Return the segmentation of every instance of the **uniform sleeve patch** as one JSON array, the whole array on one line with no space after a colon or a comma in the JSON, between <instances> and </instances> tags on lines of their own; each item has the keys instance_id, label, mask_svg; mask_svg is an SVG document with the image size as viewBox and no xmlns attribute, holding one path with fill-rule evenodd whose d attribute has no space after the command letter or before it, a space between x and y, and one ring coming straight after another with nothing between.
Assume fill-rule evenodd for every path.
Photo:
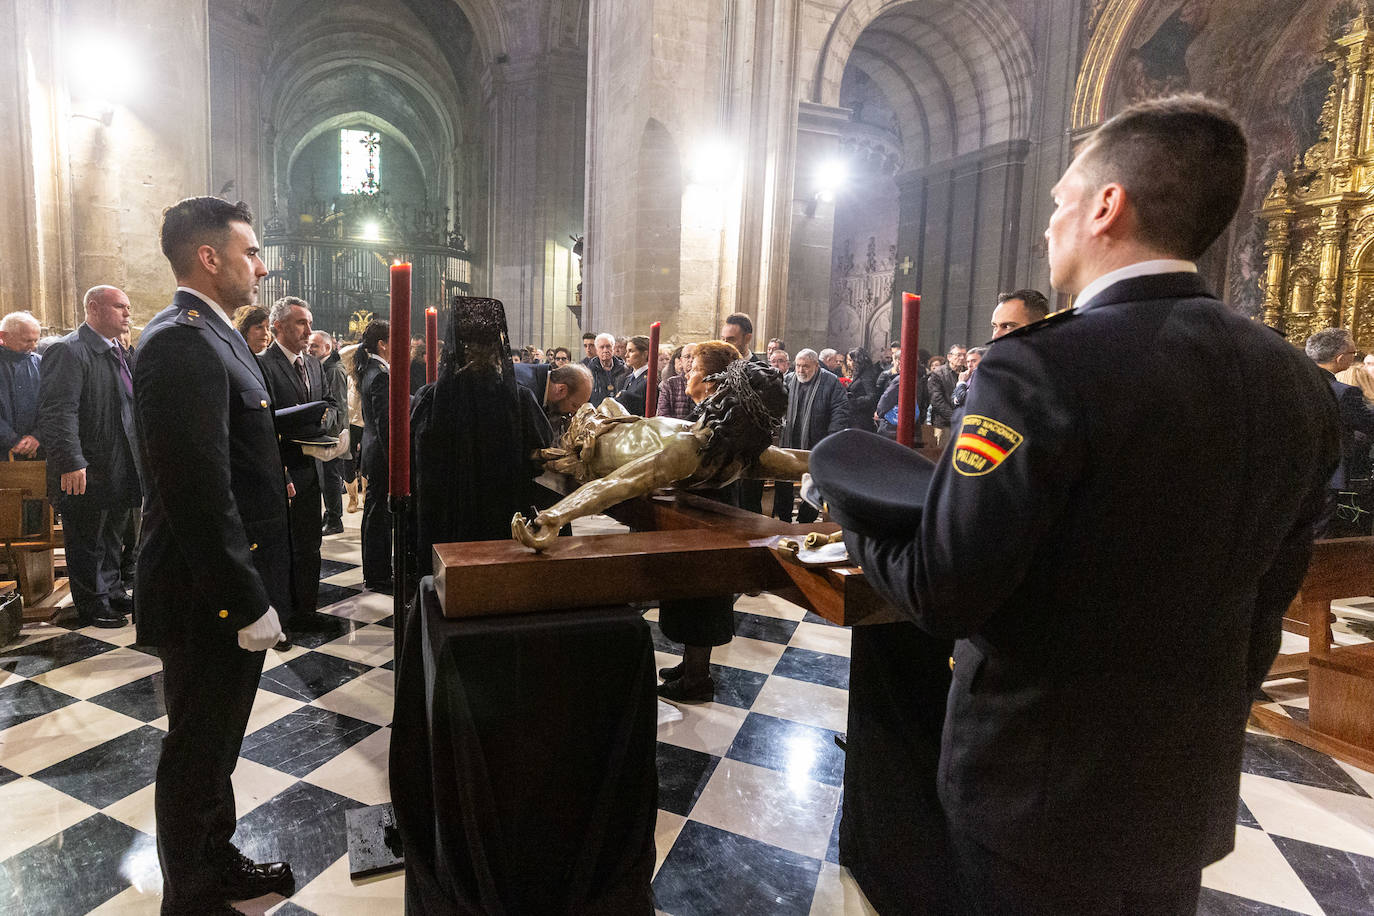
<instances>
[{"instance_id":1,"label":"uniform sleeve patch","mask_svg":"<svg viewBox=\"0 0 1374 916\"><path fill-rule=\"evenodd\" d=\"M1022 434L1002 422L981 415L967 415L964 420L954 445L952 460L954 470L962 475L972 477L983 476L993 471L1017 448L1024 438Z\"/></svg>"}]
</instances>

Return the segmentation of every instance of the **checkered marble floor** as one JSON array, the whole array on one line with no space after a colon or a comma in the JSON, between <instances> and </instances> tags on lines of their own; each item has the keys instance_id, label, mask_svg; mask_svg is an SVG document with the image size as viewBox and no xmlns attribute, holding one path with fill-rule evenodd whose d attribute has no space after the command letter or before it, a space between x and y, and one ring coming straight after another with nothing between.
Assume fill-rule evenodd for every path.
<instances>
[{"instance_id":1,"label":"checkered marble floor","mask_svg":"<svg viewBox=\"0 0 1374 916\"><path fill-rule=\"evenodd\" d=\"M656 905L664 914L854 914L874 912L836 859L844 758L832 738L846 729L849 633L773 596L741 597L736 607L737 637L714 654L717 702L679 707L681 718L659 726ZM154 914L159 906L160 878L155 852L152 784L165 718L157 656L132 644L133 631L33 625L0 655L0 914ZM289 859L299 880L293 898L266 897L240 905L246 912L330 916L401 914L404 882L398 873L358 882L349 880L343 812L385 802L392 699L392 601L362 590L356 514L344 534L325 539L320 609L325 626L286 653L270 652L234 781L240 819L235 842L254 859ZM1353 914L1374 912L1374 775L1280 739L1254 732L1248 739L1235 853L1205 872L1201 914ZM678 647L663 639L649 610L659 667L676 663ZM1270 685L1278 702L1296 711L1305 705L1291 685Z\"/></svg>"}]
</instances>

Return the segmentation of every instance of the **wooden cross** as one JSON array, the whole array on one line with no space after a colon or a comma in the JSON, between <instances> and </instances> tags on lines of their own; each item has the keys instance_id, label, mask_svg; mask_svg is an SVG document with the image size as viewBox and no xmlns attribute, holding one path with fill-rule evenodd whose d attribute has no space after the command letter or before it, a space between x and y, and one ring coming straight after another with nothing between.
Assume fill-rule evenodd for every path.
<instances>
[{"instance_id":1,"label":"wooden cross","mask_svg":"<svg viewBox=\"0 0 1374 916\"><path fill-rule=\"evenodd\" d=\"M897 265L902 269L903 275L908 275L914 264L908 255L904 257L903 261Z\"/></svg>"}]
</instances>

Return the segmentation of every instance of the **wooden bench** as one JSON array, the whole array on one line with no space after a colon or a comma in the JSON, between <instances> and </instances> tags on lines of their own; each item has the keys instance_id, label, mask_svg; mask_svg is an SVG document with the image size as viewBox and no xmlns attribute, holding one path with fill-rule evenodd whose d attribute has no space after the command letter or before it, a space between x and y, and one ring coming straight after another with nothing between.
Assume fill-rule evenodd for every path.
<instances>
[{"instance_id":1,"label":"wooden bench","mask_svg":"<svg viewBox=\"0 0 1374 916\"><path fill-rule=\"evenodd\" d=\"M66 583L56 577L55 550L63 546L60 527L55 523L52 505L47 498L46 463L42 461L0 461L0 546L3 559L14 572L25 607L25 620L47 619ZM26 518L26 503L40 503L39 518Z\"/></svg>"},{"instance_id":2,"label":"wooden bench","mask_svg":"<svg viewBox=\"0 0 1374 916\"><path fill-rule=\"evenodd\" d=\"M1251 708L1254 720L1268 731L1367 769L1374 769L1374 644L1336 646L1331 639L1331 601L1369 593L1374 582L1374 537L1316 540L1312 560L1299 592L1284 618L1284 630L1308 637L1308 651L1278 656L1268 675L1270 679L1307 676L1309 711L1306 724L1258 703Z\"/></svg>"}]
</instances>

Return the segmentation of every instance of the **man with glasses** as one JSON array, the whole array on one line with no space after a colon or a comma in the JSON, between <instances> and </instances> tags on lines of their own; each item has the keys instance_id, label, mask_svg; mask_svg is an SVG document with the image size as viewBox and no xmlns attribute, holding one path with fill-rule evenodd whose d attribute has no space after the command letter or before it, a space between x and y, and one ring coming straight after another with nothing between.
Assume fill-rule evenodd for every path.
<instances>
[{"instance_id":1,"label":"man with glasses","mask_svg":"<svg viewBox=\"0 0 1374 916\"><path fill-rule=\"evenodd\" d=\"M570 351L566 348L562 347L558 347L554 349L550 358L550 362L556 366L560 366L569 364L571 360Z\"/></svg>"},{"instance_id":2,"label":"man with glasses","mask_svg":"<svg viewBox=\"0 0 1374 916\"><path fill-rule=\"evenodd\" d=\"M1329 328L1310 335L1305 344L1305 352L1322 370L1338 403L1341 427L1341 461L1330 481L1327 503L1316 530L1316 537L1343 537L1369 534L1369 525L1363 521L1367 513L1361 513L1355 499L1354 481L1369 478L1371 471L1370 448L1374 438L1374 409L1365 404L1359 388L1339 381L1335 375L1350 367L1357 352L1352 335L1345 328ZM1343 501L1352 512L1340 513Z\"/></svg>"}]
</instances>

